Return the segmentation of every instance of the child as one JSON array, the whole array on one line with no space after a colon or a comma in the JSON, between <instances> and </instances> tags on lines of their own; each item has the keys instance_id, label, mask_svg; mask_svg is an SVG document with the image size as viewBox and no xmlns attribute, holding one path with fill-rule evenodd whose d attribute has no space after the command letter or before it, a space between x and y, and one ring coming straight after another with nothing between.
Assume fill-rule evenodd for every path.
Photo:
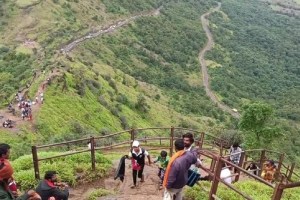
<instances>
[{"instance_id":1,"label":"child","mask_svg":"<svg viewBox=\"0 0 300 200\"><path fill-rule=\"evenodd\" d=\"M153 163L160 162L159 168L158 175L160 178L160 189L162 189L162 186L164 178L165 171L169 162L169 157L167 156L167 152L163 150L162 152L161 150L160 156L158 156L157 160L153 161L155 162Z\"/></svg>"}]
</instances>

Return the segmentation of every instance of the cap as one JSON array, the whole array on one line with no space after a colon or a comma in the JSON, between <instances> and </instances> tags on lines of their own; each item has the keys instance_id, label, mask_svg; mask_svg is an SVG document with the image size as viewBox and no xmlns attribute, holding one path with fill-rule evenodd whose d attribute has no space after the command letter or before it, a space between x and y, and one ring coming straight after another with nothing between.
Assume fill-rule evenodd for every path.
<instances>
[{"instance_id":1,"label":"cap","mask_svg":"<svg viewBox=\"0 0 300 200\"><path fill-rule=\"evenodd\" d=\"M138 147L139 146L139 142L137 141L133 141L132 146L133 147Z\"/></svg>"}]
</instances>

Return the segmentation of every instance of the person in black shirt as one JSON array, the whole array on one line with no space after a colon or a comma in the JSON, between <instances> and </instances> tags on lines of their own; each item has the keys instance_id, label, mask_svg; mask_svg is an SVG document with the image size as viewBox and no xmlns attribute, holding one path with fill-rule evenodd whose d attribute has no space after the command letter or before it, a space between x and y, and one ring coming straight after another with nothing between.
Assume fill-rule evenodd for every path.
<instances>
[{"instance_id":1,"label":"person in black shirt","mask_svg":"<svg viewBox=\"0 0 300 200\"><path fill-rule=\"evenodd\" d=\"M144 182L144 176L143 172L145 163L145 156L146 158L147 156L149 165L151 164L151 161L149 153L144 149L140 147L139 143L138 141L134 141L133 140L131 152L130 150L128 157L131 159L132 164L133 184L131 187L132 188L136 188L137 175L141 180L141 182Z\"/></svg>"}]
</instances>

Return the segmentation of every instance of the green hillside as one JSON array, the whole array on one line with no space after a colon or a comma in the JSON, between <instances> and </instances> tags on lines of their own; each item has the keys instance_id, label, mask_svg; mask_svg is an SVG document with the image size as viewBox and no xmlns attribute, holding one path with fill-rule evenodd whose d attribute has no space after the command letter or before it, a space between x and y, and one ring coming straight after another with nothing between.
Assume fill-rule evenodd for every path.
<instances>
[{"instance_id":1,"label":"green hillside","mask_svg":"<svg viewBox=\"0 0 300 200\"><path fill-rule=\"evenodd\" d=\"M246 101L253 100L263 100L273 105L280 117L297 121L300 121L299 98L299 88L300 78L299 74L300 52L300 22L298 17L291 17L274 12L267 3L254 0L236 3L236 1L224 0L222 6L222 10L226 16L221 13L217 13L210 17L212 30L216 40L216 46L209 56L210 59L222 64L223 67L211 69L210 72L213 78L212 85L213 89L223 97L223 101L227 104L237 107Z\"/></svg>"}]
</instances>

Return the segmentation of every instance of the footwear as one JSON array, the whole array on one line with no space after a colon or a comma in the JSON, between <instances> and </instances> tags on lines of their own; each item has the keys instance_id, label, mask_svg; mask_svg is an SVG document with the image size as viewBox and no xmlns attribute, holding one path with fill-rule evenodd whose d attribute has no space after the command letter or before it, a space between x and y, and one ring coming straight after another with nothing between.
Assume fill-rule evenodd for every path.
<instances>
[{"instance_id":1,"label":"footwear","mask_svg":"<svg viewBox=\"0 0 300 200\"><path fill-rule=\"evenodd\" d=\"M144 175L142 175L142 177L140 181L141 182L145 182L144 179Z\"/></svg>"},{"instance_id":2,"label":"footwear","mask_svg":"<svg viewBox=\"0 0 300 200\"><path fill-rule=\"evenodd\" d=\"M161 183L159 186L159 190L162 190L163 189L163 185Z\"/></svg>"},{"instance_id":3,"label":"footwear","mask_svg":"<svg viewBox=\"0 0 300 200\"><path fill-rule=\"evenodd\" d=\"M133 189L136 188L136 185L133 185L129 188Z\"/></svg>"}]
</instances>

